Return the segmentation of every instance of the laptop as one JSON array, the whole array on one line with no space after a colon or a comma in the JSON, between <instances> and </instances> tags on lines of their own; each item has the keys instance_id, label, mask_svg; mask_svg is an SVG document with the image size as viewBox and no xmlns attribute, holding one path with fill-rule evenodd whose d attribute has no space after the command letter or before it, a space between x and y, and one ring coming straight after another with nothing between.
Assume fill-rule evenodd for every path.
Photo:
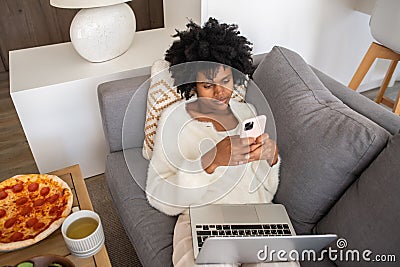
<instances>
[{"instance_id":1,"label":"laptop","mask_svg":"<svg viewBox=\"0 0 400 267\"><path fill-rule=\"evenodd\" d=\"M304 252L311 250L317 253L323 248L338 238L336 234L313 235L301 235L297 236L284 206L280 204L214 204L200 207L190 207L189 211L190 213L194 253L194 257L197 264L230 263L247 263L281 261L292 261L297 259L295 251L300 255ZM283 250L286 254L282 253L278 255L279 250Z\"/></svg>"}]
</instances>

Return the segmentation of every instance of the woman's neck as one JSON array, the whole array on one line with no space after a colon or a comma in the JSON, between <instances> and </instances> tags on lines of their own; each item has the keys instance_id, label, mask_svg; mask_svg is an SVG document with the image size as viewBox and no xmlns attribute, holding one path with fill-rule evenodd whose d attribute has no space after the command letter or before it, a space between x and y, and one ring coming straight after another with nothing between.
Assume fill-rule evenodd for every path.
<instances>
[{"instance_id":1,"label":"woman's neck","mask_svg":"<svg viewBox=\"0 0 400 267\"><path fill-rule=\"evenodd\" d=\"M205 106L200 103L202 102L195 100L197 101L190 102L186 104L186 110L191 117L201 122L211 122L217 131L228 131L233 129L237 127L238 121L231 109L229 105L225 110L216 110L210 111L209 109L205 109Z\"/></svg>"}]
</instances>

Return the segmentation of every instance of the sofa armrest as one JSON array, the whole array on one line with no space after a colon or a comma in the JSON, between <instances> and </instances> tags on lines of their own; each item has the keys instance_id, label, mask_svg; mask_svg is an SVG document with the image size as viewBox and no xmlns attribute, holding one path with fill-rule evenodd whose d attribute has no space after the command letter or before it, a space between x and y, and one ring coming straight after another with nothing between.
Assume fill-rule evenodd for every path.
<instances>
[{"instance_id":1,"label":"sofa armrest","mask_svg":"<svg viewBox=\"0 0 400 267\"><path fill-rule=\"evenodd\" d=\"M122 131L125 113L134 93L139 92L135 96L135 111L138 111L133 117L135 127L129 131L130 139L134 141L131 144L135 147L140 147L143 145L144 135L144 127L146 107L147 91L149 87L145 88L148 83L149 75L130 78L107 82L99 85L98 88L98 97L104 132L109 153L122 150Z\"/></svg>"},{"instance_id":2,"label":"sofa armrest","mask_svg":"<svg viewBox=\"0 0 400 267\"><path fill-rule=\"evenodd\" d=\"M384 128L393 135L399 132L400 128L400 117L382 107L366 97L354 91L335 80L322 72L312 67L311 67L314 72L319 78L326 87L330 90L332 94L338 98L345 104L354 110L373 121L379 125Z\"/></svg>"}]
</instances>

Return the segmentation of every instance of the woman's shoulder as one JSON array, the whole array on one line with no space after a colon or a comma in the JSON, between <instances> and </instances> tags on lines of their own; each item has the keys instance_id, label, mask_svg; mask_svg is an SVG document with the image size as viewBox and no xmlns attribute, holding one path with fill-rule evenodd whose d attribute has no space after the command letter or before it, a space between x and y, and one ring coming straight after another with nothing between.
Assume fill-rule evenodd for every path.
<instances>
[{"instance_id":1,"label":"woman's shoulder","mask_svg":"<svg viewBox=\"0 0 400 267\"><path fill-rule=\"evenodd\" d=\"M172 115L175 117L173 118L185 117L187 116L187 112L185 106L187 101L183 99L175 102L166 107L161 113L160 120L162 121L166 119L168 117Z\"/></svg>"},{"instance_id":2,"label":"woman's shoulder","mask_svg":"<svg viewBox=\"0 0 400 267\"><path fill-rule=\"evenodd\" d=\"M255 107L252 104L244 102L239 102L233 99L231 99L230 104L232 111L242 120L247 119L258 115L257 114Z\"/></svg>"}]
</instances>

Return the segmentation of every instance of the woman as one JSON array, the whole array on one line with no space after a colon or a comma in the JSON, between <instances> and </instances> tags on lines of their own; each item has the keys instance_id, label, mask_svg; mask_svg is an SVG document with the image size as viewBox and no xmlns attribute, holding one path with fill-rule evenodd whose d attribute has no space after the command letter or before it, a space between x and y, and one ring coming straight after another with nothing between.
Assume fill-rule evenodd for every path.
<instances>
[{"instance_id":1,"label":"woman","mask_svg":"<svg viewBox=\"0 0 400 267\"><path fill-rule=\"evenodd\" d=\"M244 37L240 36L235 25L220 24L214 19L210 19L202 28L192 22L187 25L189 30L176 33L175 37L180 37L166 53L166 59L172 65L171 72L180 93L186 99L174 104L166 109L161 116L157 130L152 158L150 163L146 188L147 198L152 206L169 215L179 215L174 232L174 245L173 260L174 266L196 266L194 262L188 207L213 203L235 204L256 203L271 203L279 182L279 167L280 163L275 142L265 133L255 138L240 138L238 134L241 122L256 115L252 105L231 100L234 85L242 83L253 71L250 44ZM256 181L261 185L250 191L252 181ZM193 99L193 94L198 97ZM220 266L232 266L221 264Z\"/></svg>"}]
</instances>

